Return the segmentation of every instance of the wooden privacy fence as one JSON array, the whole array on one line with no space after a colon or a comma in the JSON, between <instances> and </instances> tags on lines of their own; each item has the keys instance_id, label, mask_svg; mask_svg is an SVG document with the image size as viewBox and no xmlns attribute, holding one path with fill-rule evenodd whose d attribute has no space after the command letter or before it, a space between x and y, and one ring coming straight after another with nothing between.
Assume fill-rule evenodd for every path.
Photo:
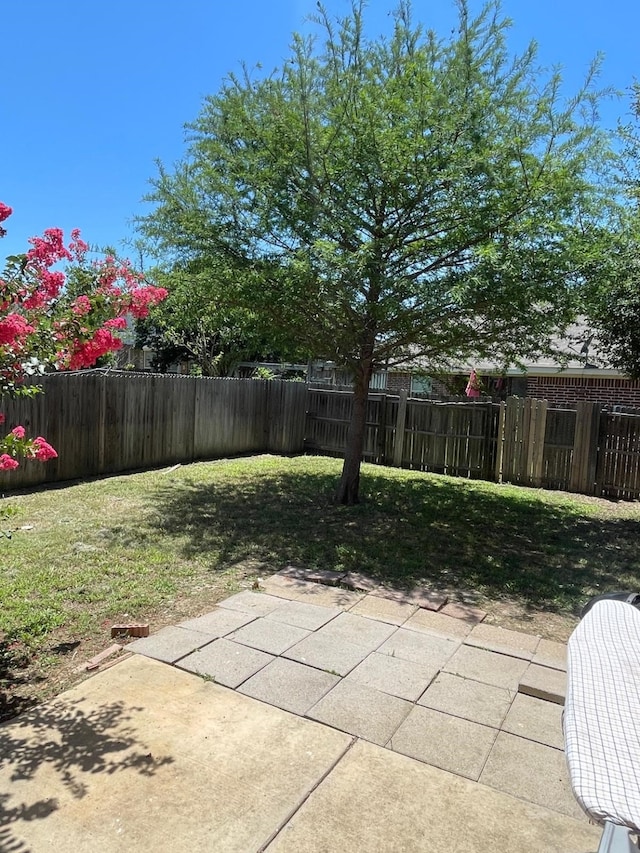
<instances>
[{"instance_id":1,"label":"wooden privacy fence","mask_svg":"<svg viewBox=\"0 0 640 853\"><path fill-rule=\"evenodd\" d=\"M33 397L6 398L1 402L8 430L18 424L24 425L29 436L42 435L57 449L58 458L44 464L29 460L14 471L0 472L0 490L22 487L202 459L265 452L289 454L302 452L305 422L306 386L302 383L277 381L182 377L153 374L123 374L94 372L54 374L39 380L44 392Z\"/></svg>"},{"instance_id":2,"label":"wooden privacy fence","mask_svg":"<svg viewBox=\"0 0 640 853\"><path fill-rule=\"evenodd\" d=\"M549 408L547 401L511 398L501 404L488 401L439 402L410 398L403 391L399 397L371 393L368 404L364 459L374 463L466 477L631 500L640 498L640 410L607 411L598 403L578 402L575 410ZM305 442L306 451L338 455L344 452L352 401L351 394L310 387Z\"/></svg>"},{"instance_id":3,"label":"wooden privacy fence","mask_svg":"<svg viewBox=\"0 0 640 853\"><path fill-rule=\"evenodd\" d=\"M368 404L363 457L368 462L466 477L492 479L495 463L498 412L492 403L441 403L408 398L406 391L398 397L370 393ZM305 450L341 456L344 451L352 405L352 395L348 392L336 392L310 387L305 440Z\"/></svg>"},{"instance_id":4,"label":"wooden privacy fence","mask_svg":"<svg viewBox=\"0 0 640 853\"><path fill-rule=\"evenodd\" d=\"M91 371L47 376L40 381L45 394L2 400L7 430L22 423L30 436L43 435L58 450L59 458L45 464L29 461L14 471L0 472L0 491L104 474L249 453L297 454L306 451L340 456L344 452L353 399L349 392L309 387L297 382L200 378ZM598 403L579 402L575 410L550 408L545 400L510 398L505 403L460 401L444 402L411 398L404 391L398 396L372 393L368 400L364 455L365 461L444 474L632 500L640 498L640 410L607 411Z\"/></svg>"}]
</instances>

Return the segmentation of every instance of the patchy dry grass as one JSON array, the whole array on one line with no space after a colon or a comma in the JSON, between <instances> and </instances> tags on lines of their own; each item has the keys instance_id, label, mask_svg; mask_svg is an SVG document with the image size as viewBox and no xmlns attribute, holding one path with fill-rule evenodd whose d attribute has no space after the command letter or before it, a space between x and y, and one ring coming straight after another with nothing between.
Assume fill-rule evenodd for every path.
<instances>
[{"instance_id":1,"label":"patchy dry grass","mask_svg":"<svg viewBox=\"0 0 640 853\"><path fill-rule=\"evenodd\" d=\"M640 506L569 495L369 466L363 466L362 504L353 508L332 505L330 499L340 467L339 460L316 457L285 458L262 456L184 466L168 473L150 472L84 483L3 499L14 508L12 540L0 540L0 677L4 678L5 716L64 688L75 679L78 664L109 643L109 625L124 620L150 620L152 630L206 610L226 595L291 562L306 566L363 571L403 587L421 583L471 596L484 603L495 622L515 626L527 619L535 632L565 637L581 605L592 595L609 589L640 588L640 559L637 546L640 523Z\"/></svg>"}]
</instances>

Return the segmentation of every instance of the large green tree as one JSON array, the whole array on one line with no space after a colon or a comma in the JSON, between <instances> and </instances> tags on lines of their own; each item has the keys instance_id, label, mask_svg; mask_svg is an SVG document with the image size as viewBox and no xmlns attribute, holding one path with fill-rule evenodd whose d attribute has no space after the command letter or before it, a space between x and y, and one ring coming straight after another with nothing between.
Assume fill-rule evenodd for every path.
<instances>
[{"instance_id":1,"label":"large green tree","mask_svg":"<svg viewBox=\"0 0 640 853\"><path fill-rule=\"evenodd\" d=\"M640 84L636 83L632 88L632 107L633 119L619 127L619 142L622 154L618 176L618 189L626 203L618 207L616 223L607 229L599 229L598 238L601 248L595 255L599 273L589 277L585 303L585 313L596 333L598 347L609 363L636 379L640 378Z\"/></svg>"},{"instance_id":2,"label":"large green tree","mask_svg":"<svg viewBox=\"0 0 640 853\"><path fill-rule=\"evenodd\" d=\"M150 346L156 353L154 366L161 371L166 370L174 361L188 359L196 364L203 376L227 376L232 374L238 363L244 360L257 360L274 356L273 344L260 316L248 306L240 305L234 297L234 271L214 257L203 255L189 260L176 262L167 270L157 269L153 274L169 291L169 296L163 305L153 310L147 319L137 324L136 344Z\"/></svg>"},{"instance_id":3,"label":"large green tree","mask_svg":"<svg viewBox=\"0 0 640 853\"><path fill-rule=\"evenodd\" d=\"M230 77L217 94L207 97L198 119L191 125L189 155L172 173L160 167L150 198L156 209L139 223L145 237L172 260L212 254L227 258L239 271L226 294L268 320L272 329L316 357L332 359L354 376L353 412L337 500L349 504L357 502L369 380L375 367L414 360L440 370L459 359L489 356L508 362L538 350L572 315L574 290L582 280L581 256L588 222L598 217L602 183L596 174L609 155L595 124L595 101L590 78L574 98L563 98L559 75L539 72L533 45L520 56L511 56L507 44L509 24L492 2L474 18L461 0L456 28L444 39L414 23L405 2L396 8L391 36L372 40L366 33L362 2L354 2L349 16L334 23L321 7L314 24L321 38L294 36L289 60L272 75Z\"/></svg>"}]
</instances>

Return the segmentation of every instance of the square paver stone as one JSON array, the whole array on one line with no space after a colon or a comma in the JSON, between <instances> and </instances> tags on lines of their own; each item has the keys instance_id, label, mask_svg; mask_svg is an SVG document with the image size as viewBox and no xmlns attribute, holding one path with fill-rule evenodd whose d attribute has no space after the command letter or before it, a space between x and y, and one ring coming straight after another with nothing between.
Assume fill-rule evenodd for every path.
<instances>
[{"instance_id":1,"label":"square paver stone","mask_svg":"<svg viewBox=\"0 0 640 853\"><path fill-rule=\"evenodd\" d=\"M276 609L282 605L282 599L265 593L248 591L250 590L245 590L219 603L218 606L222 608L234 610L250 614L256 617L264 616Z\"/></svg>"},{"instance_id":2,"label":"square paver stone","mask_svg":"<svg viewBox=\"0 0 640 853\"><path fill-rule=\"evenodd\" d=\"M258 581L261 589L268 594L288 599L293 600L302 592L308 591L316 586L314 583L280 574L276 573Z\"/></svg>"},{"instance_id":3,"label":"square paver stone","mask_svg":"<svg viewBox=\"0 0 640 853\"><path fill-rule=\"evenodd\" d=\"M442 608L448 600L445 594L432 591L427 589L417 588L410 591L393 589L384 587L380 588L372 592L372 594L390 599L402 603L411 604L423 608L436 611Z\"/></svg>"},{"instance_id":4,"label":"square paver stone","mask_svg":"<svg viewBox=\"0 0 640 853\"><path fill-rule=\"evenodd\" d=\"M227 635L228 639L274 655L279 655L306 637L310 634L309 630L262 618L254 621Z\"/></svg>"},{"instance_id":5,"label":"square paver stone","mask_svg":"<svg viewBox=\"0 0 640 853\"><path fill-rule=\"evenodd\" d=\"M566 694L566 672L534 664L530 664L520 680L518 691L522 693L562 705L564 705Z\"/></svg>"},{"instance_id":6,"label":"square paver stone","mask_svg":"<svg viewBox=\"0 0 640 853\"><path fill-rule=\"evenodd\" d=\"M299 663L282 658L277 658L246 681L239 689L241 693L302 716L339 682L339 677Z\"/></svg>"},{"instance_id":7,"label":"square paver stone","mask_svg":"<svg viewBox=\"0 0 640 853\"><path fill-rule=\"evenodd\" d=\"M363 616L392 624L398 626L403 624L418 608L414 605L395 601L372 594L368 594L361 601L351 608L351 613Z\"/></svg>"},{"instance_id":8,"label":"square paver stone","mask_svg":"<svg viewBox=\"0 0 640 853\"><path fill-rule=\"evenodd\" d=\"M509 690L447 673L440 673L419 699L418 704L490 727L500 728L516 694Z\"/></svg>"},{"instance_id":9,"label":"square paver stone","mask_svg":"<svg viewBox=\"0 0 640 853\"><path fill-rule=\"evenodd\" d=\"M329 608L298 601L289 601L281 604L281 606L265 617L297 627L303 628L313 632L343 612L336 608Z\"/></svg>"},{"instance_id":10,"label":"square paver stone","mask_svg":"<svg viewBox=\"0 0 640 853\"><path fill-rule=\"evenodd\" d=\"M483 621L486 616L486 611L476 607L467 604L456 602L448 602L440 612L445 615L464 621L468 624L470 628Z\"/></svg>"},{"instance_id":11,"label":"square paver stone","mask_svg":"<svg viewBox=\"0 0 640 853\"><path fill-rule=\"evenodd\" d=\"M314 584L312 588L298 593L296 600L321 606L336 608L343 610L349 610L364 597L364 593L345 589L341 587L333 587L321 584Z\"/></svg>"},{"instance_id":12,"label":"square paver stone","mask_svg":"<svg viewBox=\"0 0 640 853\"><path fill-rule=\"evenodd\" d=\"M218 639L201 650L196 651L181 660L178 664L181 668L200 675L213 678L215 682L234 689L273 660L273 656L240 644L235 643L225 639Z\"/></svg>"},{"instance_id":13,"label":"square paver stone","mask_svg":"<svg viewBox=\"0 0 640 853\"><path fill-rule=\"evenodd\" d=\"M388 741L412 707L411 703L363 685L342 680L314 706L308 711L306 716L377 744L382 745Z\"/></svg>"},{"instance_id":14,"label":"square paver stone","mask_svg":"<svg viewBox=\"0 0 640 853\"><path fill-rule=\"evenodd\" d=\"M544 666L555 669L566 671L567 665L567 649L566 644L544 639L541 639L540 643L532 660L533 664Z\"/></svg>"},{"instance_id":15,"label":"square paver stone","mask_svg":"<svg viewBox=\"0 0 640 853\"><path fill-rule=\"evenodd\" d=\"M274 597L278 597L281 605L285 599L294 601L298 599L300 593L294 581L288 581L288 585L284 586L281 584L272 580L271 577L260 581L259 585L261 593ZM284 580L287 581L286 577Z\"/></svg>"},{"instance_id":16,"label":"square paver stone","mask_svg":"<svg viewBox=\"0 0 640 853\"><path fill-rule=\"evenodd\" d=\"M502 730L558 749L564 749L564 740L562 726L562 705L520 693L517 694L502 726Z\"/></svg>"},{"instance_id":17,"label":"square paver stone","mask_svg":"<svg viewBox=\"0 0 640 853\"><path fill-rule=\"evenodd\" d=\"M247 624L256 618L255 615L240 611L221 608L216 608L215 610L202 616L179 623L180 628L198 631L205 633L215 638L221 637Z\"/></svg>"},{"instance_id":18,"label":"square paver stone","mask_svg":"<svg viewBox=\"0 0 640 853\"><path fill-rule=\"evenodd\" d=\"M341 580L340 584L353 590L370 592L381 588L380 583L364 573L354 572L348 572Z\"/></svg>"},{"instance_id":19,"label":"square paver stone","mask_svg":"<svg viewBox=\"0 0 640 853\"><path fill-rule=\"evenodd\" d=\"M532 659L541 639L536 636L504 629L500 627L482 623L475 626L465 640L465 644L528 660Z\"/></svg>"},{"instance_id":20,"label":"square paver stone","mask_svg":"<svg viewBox=\"0 0 640 853\"><path fill-rule=\"evenodd\" d=\"M378 651L383 654L422 664L431 668L434 674L445 665L460 646L460 640L411 631L404 628L399 628L379 647Z\"/></svg>"},{"instance_id":21,"label":"square paver stone","mask_svg":"<svg viewBox=\"0 0 640 853\"><path fill-rule=\"evenodd\" d=\"M325 636L320 632L314 632L283 653L285 657L299 662L334 674L343 676L347 674L369 654L367 649L344 640L337 643L333 638Z\"/></svg>"},{"instance_id":22,"label":"square paver stone","mask_svg":"<svg viewBox=\"0 0 640 853\"><path fill-rule=\"evenodd\" d=\"M479 780L481 783L528 801L579 819L587 820L572 794L563 751L504 732L500 732Z\"/></svg>"},{"instance_id":23,"label":"square paver stone","mask_svg":"<svg viewBox=\"0 0 640 853\"><path fill-rule=\"evenodd\" d=\"M481 773L497 735L497 730L425 707L415 706L391 739L389 745L391 749L445 770L477 781Z\"/></svg>"},{"instance_id":24,"label":"square paver stone","mask_svg":"<svg viewBox=\"0 0 640 853\"><path fill-rule=\"evenodd\" d=\"M466 678L517 692L520 680L529 666L528 661L521 659L466 645L462 645L447 662L443 668L446 672Z\"/></svg>"},{"instance_id":25,"label":"square paver stone","mask_svg":"<svg viewBox=\"0 0 640 853\"><path fill-rule=\"evenodd\" d=\"M329 585L337 585L346 573L327 569L313 569L300 567L289 565L276 574L278 575L305 581Z\"/></svg>"},{"instance_id":26,"label":"square paver stone","mask_svg":"<svg viewBox=\"0 0 640 853\"><path fill-rule=\"evenodd\" d=\"M175 626L170 626L148 637L139 639L127 645L127 651L136 652L166 662L173 663L193 651L210 643L215 639L215 635Z\"/></svg>"},{"instance_id":27,"label":"square paver stone","mask_svg":"<svg viewBox=\"0 0 640 853\"><path fill-rule=\"evenodd\" d=\"M532 804L467 779L360 740L353 745L307 798L268 847L268 853L325 853L337 851L372 853L531 853L585 853L596 850L601 832L599 828Z\"/></svg>"},{"instance_id":28,"label":"square paver stone","mask_svg":"<svg viewBox=\"0 0 640 853\"><path fill-rule=\"evenodd\" d=\"M445 614L441 611L436 612L420 608L404 623L403 628L446 637L464 639L471 631L473 626L463 620Z\"/></svg>"},{"instance_id":29,"label":"square paver stone","mask_svg":"<svg viewBox=\"0 0 640 853\"><path fill-rule=\"evenodd\" d=\"M395 626L348 612L343 612L320 630L318 634L331 639L336 643L346 642L361 646L369 652L377 649L396 630Z\"/></svg>"},{"instance_id":30,"label":"square paver stone","mask_svg":"<svg viewBox=\"0 0 640 853\"><path fill-rule=\"evenodd\" d=\"M347 681L355 682L410 701L415 702L424 691L438 671L431 666L373 652L366 657L347 677Z\"/></svg>"}]
</instances>

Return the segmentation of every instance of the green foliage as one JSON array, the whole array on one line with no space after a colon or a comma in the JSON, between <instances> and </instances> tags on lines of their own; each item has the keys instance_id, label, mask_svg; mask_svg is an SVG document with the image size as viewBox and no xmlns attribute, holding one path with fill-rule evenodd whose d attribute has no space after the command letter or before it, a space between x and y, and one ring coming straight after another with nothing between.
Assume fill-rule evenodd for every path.
<instances>
[{"instance_id":1,"label":"green foliage","mask_svg":"<svg viewBox=\"0 0 640 853\"><path fill-rule=\"evenodd\" d=\"M18 514L18 508L10 504L1 503L0 506L0 540L4 537L8 539L12 539L12 531L7 527L7 523Z\"/></svg>"},{"instance_id":2,"label":"green foliage","mask_svg":"<svg viewBox=\"0 0 640 853\"><path fill-rule=\"evenodd\" d=\"M276 374L270 369L262 366L258 366L255 370L253 374L252 378L266 380L272 380L276 379Z\"/></svg>"},{"instance_id":3,"label":"green foliage","mask_svg":"<svg viewBox=\"0 0 640 853\"><path fill-rule=\"evenodd\" d=\"M624 208L618 209L619 217L613 228L602 229L594 236L593 245L598 246L595 261L598 267L598 274L590 276L586 296L585 312L597 334L599 344L609 363L636 379L640 378L640 83L633 87L633 109L636 120L618 128L623 150L622 167L619 188L627 203Z\"/></svg>"},{"instance_id":4,"label":"green foliage","mask_svg":"<svg viewBox=\"0 0 640 853\"><path fill-rule=\"evenodd\" d=\"M362 2L354 2L349 15L335 25L321 5L315 21L323 42L294 34L289 60L269 77L230 76L218 93L207 97L199 117L191 125L187 159L171 173L161 166L149 199L156 207L139 225L148 242L168 258L186 263L213 256L234 272L225 285L226 299L254 316L278 341L294 341L303 352L334 361L354 374L356 394L364 397L374 368L419 360L432 372L474 357L490 357L506 364L549 348L550 334L568 323L574 313L576 291L585 279L584 260L591 224L602 221L612 155L594 120L598 97L592 86L596 66L576 96L564 101L558 73L545 77L537 66L534 44L518 57L508 53L509 21L501 17L498 2L490 2L475 19L461 0L457 27L444 40L412 21L408 3L401 2L395 11L392 37L372 41L365 33ZM359 464L361 424L354 424L349 453Z\"/></svg>"},{"instance_id":5,"label":"green foliage","mask_svg":"<svg viewBox=\"0 0 640 853\"><path fill-rule=\"evenodd\" d=\"M194 362L202 376L229 376L240 361L268 358L274 356L273 343L263 326L263 321L256 317L250 306L243 306L234 301L233 272L218 258L201 258L187 263L174 263L169 270L156 270L154 276L170 291L167 300L152 311L150 317L137 325L137 345L150 347L156 352L153 367L163 373L175 361L188 360Z\"/></svg>"}]
</instances>

